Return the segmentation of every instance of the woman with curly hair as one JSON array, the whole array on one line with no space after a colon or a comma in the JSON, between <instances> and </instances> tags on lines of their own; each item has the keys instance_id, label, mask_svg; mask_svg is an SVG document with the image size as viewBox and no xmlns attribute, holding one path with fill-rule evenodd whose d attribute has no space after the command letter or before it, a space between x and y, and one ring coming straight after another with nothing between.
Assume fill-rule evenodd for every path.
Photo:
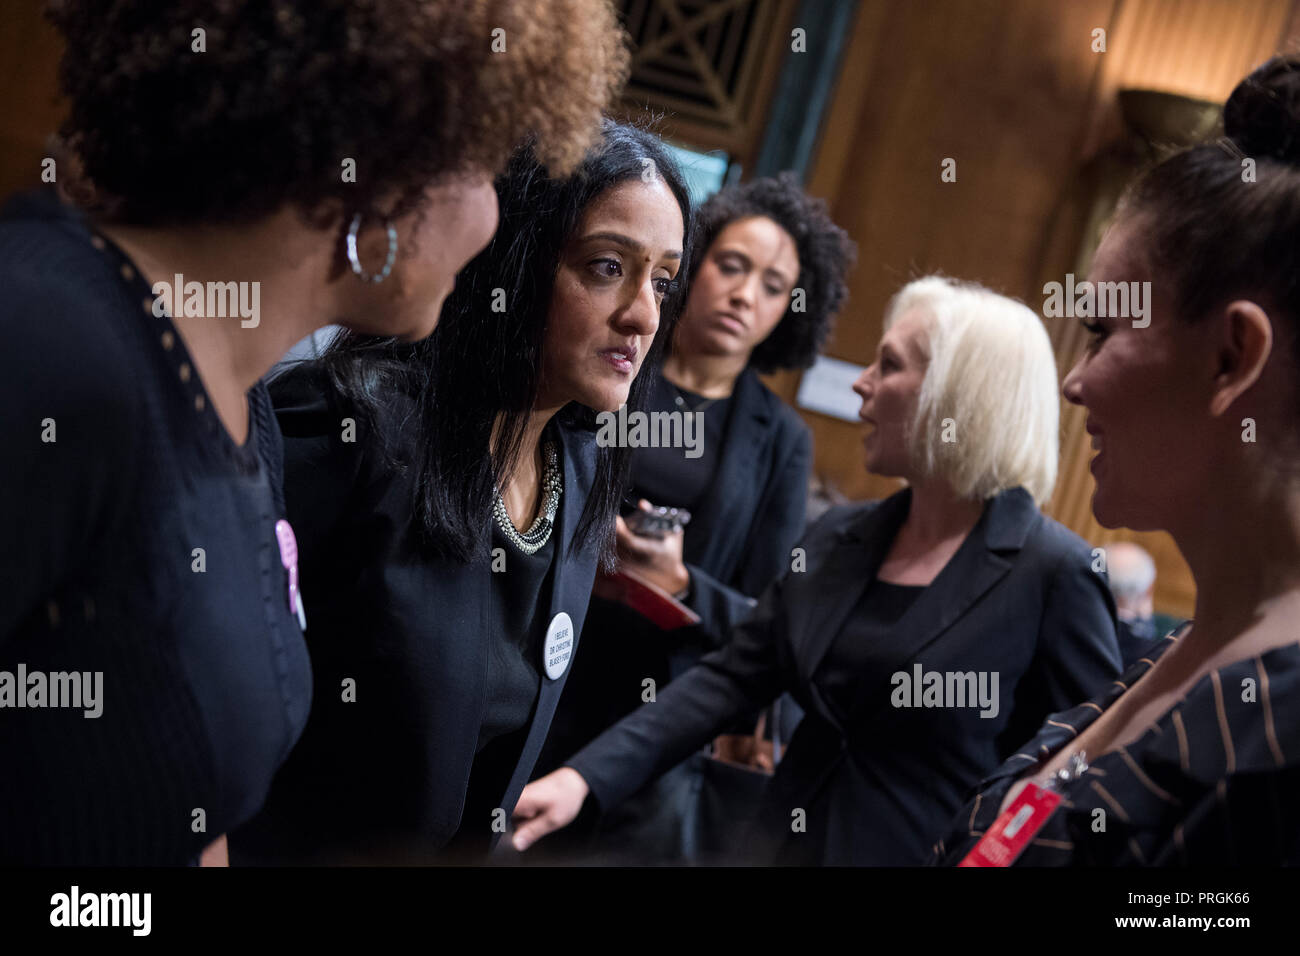
<instances>
[{"instance_id":1,"label":"woman with curly hair","mask_svg":"<svg viewBox=\"0 0 1300 956\"><path fill-rule=\"evenodd\" d=\"M811 455L810 432L795 413L760 381L759 374L811 366L847 294L846 277L855 249L847 234L830 220L824 203L806 195L791 172L722 189L701 205L688 302L661 373L654 376L647 407L653 412L692 416L700 425L694 447L640 447L632 454L632 502L689 510L689 525L660 537L638 534L621 518L618 525L619 565L682 600L701 620L667 632L616 601L594 598L579 659L542 764L548 771L640 704L647 677L661 687L724 643L731 627L753 609L756 597L788 565L791 549L803 531ZM694 758L669 772L640 794L579 827L597 830L586 849L605 858L646 863L696 861L717 844L720 835L701 832L695 821L702 765Z\"/></svg>"},{"instance_id":2,"label":"woman with curly hair","mask_svg":"<svg viewBox=\"0 0 1300 956\"><path fill-rule=\"evenodd\" d=\"M968 789L1049 713L1100 689L1119 672L1113 602L1086 543L1038 510L1056 482L1058 406L1054 355L1043 323L1024 305L974 285L931 276L908 284L891 301L877 358L853 386L862 399L865 466L876 475L905 478L909 486L887 499L832 508L800 542L802 558L765 590L756 608L716 650L549 775L526 787L517 805L519 850L574 819L588 797L607 810L700 747L738 716L754 712L788 690L807 711L766 789L752 827L731 851L744 861L807 864L904 865L921 863Z\"/></svg>"},{"instance_id":3,"label":"woman with curly hair","mask_svg":"<svg viewBox=\"0 0 1300 956\"><path fill-rule=\"evenodd\" d=\"M544 160L563 173L581 158L627 65L621 34L604 0L462 4L445 0L286 0L216 4L152 0L59 0L48 11L66 39L60 79L68 104L60 185L83 206L78 212L51 202L23 203L0 226L0 326L9 345L0 361L0 441L7 457L0 506L8 542L0 559L0 704L6 708L0 756L0 863L180 864L224 857L224 833L253 816L307 719L313 683L304 641L296 546L280 494L281 439L261 377L298 339L327 324L415 340L430 334L457 270L487 242L497 222L491 179L518 143L532 135Z\"/></svg>"}]
</instances>

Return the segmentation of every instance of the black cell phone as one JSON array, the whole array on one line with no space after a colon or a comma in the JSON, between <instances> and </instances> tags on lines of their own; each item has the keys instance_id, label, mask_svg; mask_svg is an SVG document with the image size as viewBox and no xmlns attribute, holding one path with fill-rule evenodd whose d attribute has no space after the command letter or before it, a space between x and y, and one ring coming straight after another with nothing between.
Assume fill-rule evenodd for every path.
<instances>
[{"instance_id":1,"label":"black cell phone","mask_svg":"<svg viewBox=\"0 0 1300 956\"><path fill-rule=\"evenodd\" d=\"M685 509L658 506L648 510L638 508L624 516L625 521L632 532L640 536L656 538L662 538L683 529L690 520L690 512Z\"/></svg>"}]
</instances>

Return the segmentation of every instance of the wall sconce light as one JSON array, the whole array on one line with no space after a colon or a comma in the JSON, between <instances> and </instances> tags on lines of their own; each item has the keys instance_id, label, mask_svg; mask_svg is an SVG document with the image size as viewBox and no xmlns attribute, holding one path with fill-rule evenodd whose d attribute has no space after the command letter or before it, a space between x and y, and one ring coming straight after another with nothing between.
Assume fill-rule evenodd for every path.
<instances>
[{"instance_id":1,"label":"wall sconce light","mask_svg":"<svg viewBox=\"0 0 1300 956\"><path fill-rule=\"evenodd\" d=\"M1090 198L1075 269L1076 275L1086 275L1097 246L1124 189L1136 174L1173 152L1220 135L1222 128L1222 104L1209 100L1153 89L1123 88L1116 95L1126 135L1099 153L1085 168L1083 175L1087 179Z\"/></svg>"}]
</instances>

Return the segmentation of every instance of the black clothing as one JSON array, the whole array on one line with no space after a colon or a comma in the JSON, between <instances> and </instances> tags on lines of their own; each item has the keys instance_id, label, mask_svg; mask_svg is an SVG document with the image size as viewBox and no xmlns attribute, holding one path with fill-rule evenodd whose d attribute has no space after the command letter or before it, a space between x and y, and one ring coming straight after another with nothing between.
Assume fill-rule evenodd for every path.
<instances>
[{"instance_id":1,"label":"black clothing","mask_svg":"<svg viewBox=\"0 0 1300 956\"><path fill-rule=\"evenodd\" d=\"M708 740L736 714L756 710L788 688L807 712L769 785L747 849L759 859L832 864L906 865L924 862L973 782L1004 758L1046 714L1095 691L1118 673L1113 602L1103 576L1091 571L1092 553L1086 542L1040 513L1027 492L1017 487L988 500L981 518L951 560L872 652L875 668L860 675L857 705L846 722L829 703L818 667L878 569L910 506L910 488L882 501L831 509L804 537L808 570L790 572L766 590L754 615L736 629L727 643L567 762L584 777L598 806L614 805ZM898 699L897 675L918 668L943 675L968 673L998 680L995 713L970 706L904 706Z\"/></svg>"},{"instance_id":2,"label":"black clothing","mask_svg":"<svg viewBox=\"0 0 1300 956\"><path fill-rule=\"evenodd\" d=\"M542 547L531 556L516 548L494 523L492 530L493 543L504 569L492 572L492 595L485 634L489 642L485 713L480 727L477 750L481 751L488 742L525 726L535 704L539 685L538 662L541 656L541 644L549 619L546 597L555 552L553 532Z\"/></svg>"},{"instance_id":3,"label":"black clothing","mask_svg":"<svg viewBox=\"0 0 1300 956\"><path fill-rule=\"evenodd\" d=\"M711 400L674 386L657 374L647 402L647 412L692 413L698 408L703 416L703 430L691 432L699 446L694 449L666 447L638 447L631 451L631 500L644 498L655 505L690 509L693 513L704 499L712 485L725 442L725 432L732 403L731 397ZM675 401L678 396L683 397L684 405ZM698 452L698 457L687 456Z\"/></svg>"},{"instance_id":4,"label":"black clothing","mask_svg":"<svg viewBox=\"0 0 1300 956\"><path fill-rule=\"evenodd\" d=\"M0 552L0 671L101 673L101 715L87 719L82 708L12 709L0 683L0 864L185 865L213 840L253 815L305 723L312 681L300 627L291 609L275 524L281 517L280 438L263 385L249 391L249 439L239 447L223 427L171 319L153 314L151 288L121 251L51 199L25 200L22 217L0 223L0 324L6 344L0 356L0 447L5 448L0 510L6 545Z\"/></svg>"},{"instance_id":5,"label":"black clothing","mask_svg":"<svg viewBox=\"0 0 1300 956\"><path fill-rule=\"evenodd\" d=\"M1204 676L1132 744L1087 760L1091 768L1066 788L1062 802L1014 865L1273 867L1300 865L1300 826L1294 811L1300 800L1300 644L1294 643L1230 664ZM1158 642L1116 681L1089 702L1050 716L1035 737L980 782L970 802L950 820L951 830L934 848L934 858L953 865L965 857L996 818L1007 791L1023 774L1032 772L1066 746L1139 681L1185 629L1186 625ZM1105 830L1097 828L1098 810L1104 811Z\"/></svg>"},{"instance_id":6,"label":"black clothing","mask_svg":"<svg viewBox=\"0 0 1300 956\"><path fill-rule=\"evenodd\" d=\"M584 636L584 654L576 663L537 773L552 771L601 732L641 705L647 677L660 689L725 640L732 624L749 614L763 588L790 566L792 548L803 529L812 446L809 432L796 413L763 385L753 370L745 370L738 379L730 399L704 407L705 435L701 458L687 458L682 449L638 449L632 457L633 498L644 497L656 505L687 506L693 513L684 535L684 560L692 582L684 602L701 616L701 623L666 633L620 604L593 597ZM700 784L700 773L684 764L648 785L641 795L599 815L589 814L551 842L551 852L575 853L591 829L599 827L596 846L603 858L642 862L677 862L699 858L701 849L694 819ZM656 372L646 405L649 411L676 411L679 390ZM722 729L752 732L758 711L737 716L736 725ZM707 400L687 392L687 405L694 407Z\"/></svg>"},{"instance_id":7,"label":"black clothing","mask_svg":"<svg viewBox=\"0 0 1300 956\"><path fill-rule=\"evenodd\" d=\"M540 679L536 662L541 659L541 645L549 620L544 595L549 594L550 572L555 552L554 534L531 556L518 549L495 524L492 528L494 559L504 562L492 576L492 596L485 635L489 643L484 717L480 727L476 754L471 768L461 826L454 841L455 853L465 858L479 855L488 849L492 831L482 825L498 807L519 759L526 736L526 729L537 698Z\"/></svg>"},{"instance_id":8,"label":"black clothing","mask_svg":"<svg viewBox=\"0 0 1300 956\"><path fill-rule=\"evenodd\" d=\"M300 540L305 579L309 646L319 691L302 740L276 779L263 814L230 842L232 854L248 862L419 862L434 859L460 829L477 845L497 843L493 822L506 822L537 758L569 668L551 678L540 665L544 630L561 611L570 615L575 636L583 621L594 578L597 553L570 549L595 473L595 434L556 421L551 425L563 473L563 491L552 539L552 565L548 573L508 550L506 572L493 573L490 556L466 564L437 558L420 541L412 509L412 461L421 440L411 397L390 393L378 421L371 423L332 386L316 365L297 366L270 384L286 441L286 485L290 513L305 527ZM514 690L503 708L499 690L516 682L514 656L531 651L536 672L530 701ZM521 727L478 746L487 721L493 734L518 721L526 703L530 710ZM503 640L504 630L528 617L535 631ZM357 422L356 443L341 439L345 417ZM518 600L502 604L498 587L516 588ZM477 761L482 794L467 794ZM490 667L494 650L503 653L500 667Z\"/></svg>"},{"instance_id":9,"label":"black clothing","mask_svg":"<svg viewBox=\"0 0 1300 956\"><path fill-rule=\"evenodd\" d=\"M880 662L875 656L881 647L888 647L887 635L926 588L922 586L899 585L875 579L869 584L844 624L818 668L816 678L823 689L829 706L842 723L847 722L857 703L860 675L877 671L883 666L892 666L890 661Z\"/></svg>"},{"instance_id":10,"label":"black clothing","mask_svg":"<svg viewBox=\"0 0 1300 956\"><path fill-rule=\"evenodd\" d=\"M673 675L682 673L704 653L724 643L732 627L753 612L757 597L769 583L791 566L791 548L804 532L812 444L810 431L793 409L763 385L756 373L747 368L737 379L723 437L715 443L720 456L709 490L693 511L684 542L684 560L692 581L686 602L701 618L700 624L677 633L682 653L674 654L670 666ZM710 420L706 411L706 438Z\"/></svg>"},{"instance_id":11,"label":"black clothing","mask_svg":"<svg viewBox=\"0 0 1300 956\"><path fill-rule=\"evenodd\" d=\"M1124 670L1130 668L1137 660L1146 655L1148 650L1158 639L1154 632L1154 628L1150 620L1133 622L1117 619L1117 638Z\"/></svg>"},{"instance_id":12,"label":"black clothing","mask_svg":"<svg viewBox=\"0 0 1300 956\"><path fill-rule=\"evenodd\" d=\"M1126 620L1121 616L1117 622L1117 633L1123 666L1126 670L1148 653L1148 649L1171 631L1179 628L1184 621L1162 614L1155 614L1149 617Z\"/></svg>"}]
</instances>

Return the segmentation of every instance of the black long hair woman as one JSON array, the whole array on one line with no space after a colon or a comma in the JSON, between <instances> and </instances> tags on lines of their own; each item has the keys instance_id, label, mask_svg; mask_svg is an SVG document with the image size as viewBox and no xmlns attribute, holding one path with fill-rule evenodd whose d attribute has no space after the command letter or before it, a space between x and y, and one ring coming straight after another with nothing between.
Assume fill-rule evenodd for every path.
<instances>
[{"instance_id":1,"label":"black long hair woman","mask_svg":"<svg viewBox=\"0 0 1300 956\"><path fill-rule=\"evenodd\" d=\"M497 184L502 223L492 243L460 274L435 335L416 345L347 335L319 361L299 366L271 385L286 440L286 486L290 515L301 515L303 568L315 585L306 591L308 638L318 692L304 737L276 780L266 811L233 845L250 859L390 862L477 857L497 840L538 755L575 650L597 565L610 556L628 449L596 444L596 414L642 402L644 364L656 362L682 297L676 278L689 252L690 203L678 169L660 141L648 132L607 121L602 140L568 179L549 178L529 149L517 155Z\"/></svg>"}]
</instances>

